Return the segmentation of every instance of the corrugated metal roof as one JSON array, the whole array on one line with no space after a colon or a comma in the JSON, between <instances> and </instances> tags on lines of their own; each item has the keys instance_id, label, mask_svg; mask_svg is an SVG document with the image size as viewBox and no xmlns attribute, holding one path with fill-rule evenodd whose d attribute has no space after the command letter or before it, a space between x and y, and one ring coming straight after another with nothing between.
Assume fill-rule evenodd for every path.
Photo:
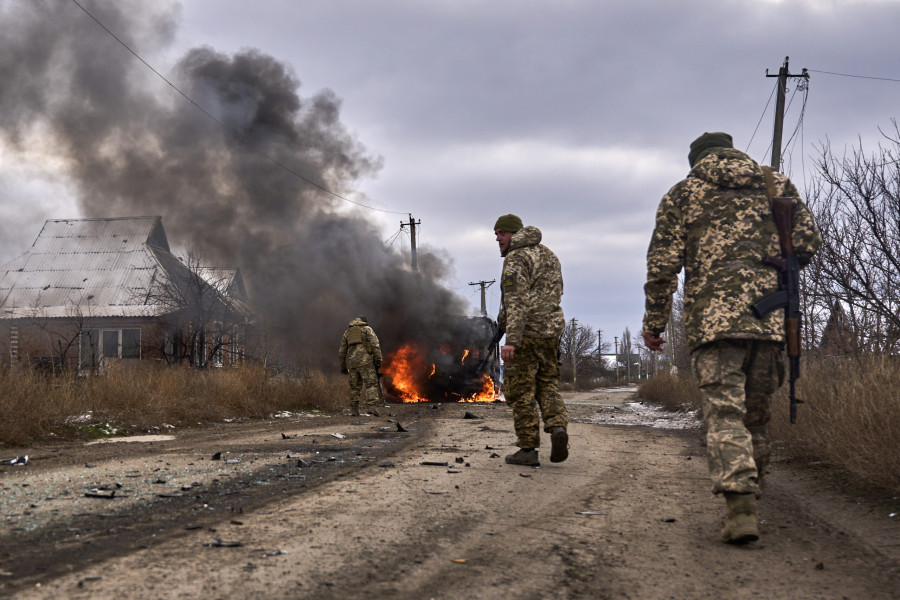
<instances>
[{"instance_id":1,"label":"corrugated metal roof","mask_svg":"<svg viewBox=\"0 0 900 600\"><path fill-rule=\"evenodd\" d=\"M171 255L160 217L137 217L135 218L56 220L47 221L30 250L0 269L0 315L10 318L25 317L69 317L79 315L99 317L151 316L170 312L167 307L148 305L148 291L154 283L167 276L157 256L166 255L173 266L182 264Z\"/></svg>"}]
</instances>

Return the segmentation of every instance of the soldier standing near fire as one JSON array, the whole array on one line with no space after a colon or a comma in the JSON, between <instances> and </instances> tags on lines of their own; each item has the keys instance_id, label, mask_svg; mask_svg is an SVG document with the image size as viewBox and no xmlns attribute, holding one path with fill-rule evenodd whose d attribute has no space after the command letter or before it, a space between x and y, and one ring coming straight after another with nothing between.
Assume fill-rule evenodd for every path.
<instances>
[{"instance_id":1,"label":"soldier standing near fire","mask_svg":"<svg viewBox=\"0 0 900 600\"><path fill-rule=\"evenodd\" d=\"M790 235L800 266L806 266L822 242L810 212L788 177L763 167L733 147L731 135L723 132L705 133L691 143L689 155L690 173L663 197L657 210L655 227L647 254L647 276L642 337L648 348L659 352L665 340L661 336L667 324L680 270L684 267L684 322L691 354L692 371L702 393L704 422L707 428L708 466L714 494L724 493L727 509L721 541L738 545L759 538L757 503L771 451L765 428L770 419L770 398L785 380L783 311L775 311L760 319L751 312L751 305L778 288L777 269L762 262L763 257L780 255L779 240L769 196L793 198L793 225Z\"/></svg>"},{"instance_id":2,"label":"soldier standing near fire","mask_svg":"<svg viewBox=\"0 0 900 600\"><path fill-rule=\"evenodd\" d=\"M341 373L349 375L351 415L360 416L360 400L363 386L365 386L366 412L375 416L381 416L377 407L381 404L379 389L378 372L382 363L382 354L379 341L374 331L368 324L366 316L360 316L349 323L348 329L343 334L339 350Z\"/></svg>"},{"instance_id":3,"label":"soldier standing near fire","mask_svg":"<svg viewBox=\"0 0 900 600\"><path fill-rule=\"evenodd\" d=\"M505 331L506 338L500 355L504 362L504 388L507 403L512 409L519 451L505 457L506 463L539 467L540 426L539 409L545 430L551 437L550 462L562 462L568 457L567 412L559 391L559 342L566 322L560 304L563 288L560 262L554 253L541 243L542 235L540 230L532 226L523 227L522 220L517 215L507 214L497 219L494 230L504 262L501 280L501 304L498 321L500 331Z\"/></svg>"}]
</instances>

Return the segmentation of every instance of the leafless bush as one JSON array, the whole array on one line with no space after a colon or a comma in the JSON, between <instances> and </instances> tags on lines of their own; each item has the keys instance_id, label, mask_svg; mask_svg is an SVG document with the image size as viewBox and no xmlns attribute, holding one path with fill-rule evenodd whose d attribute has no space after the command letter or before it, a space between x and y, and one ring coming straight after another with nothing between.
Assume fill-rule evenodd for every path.
<instances>
[{"instance_id":1,"label":"leafless bush","mask_svg":"<svg viewBox=\"0 0 900 600\"><path fill-rule=\"evenodd\" d=\"M701 406L701 396L696 384L691 378L677 375L667 371L658 373L639 386L638 393L641 398L648 402L659 405L670 411L686 411L699 410Z\"/></svg>"}]
</instances>

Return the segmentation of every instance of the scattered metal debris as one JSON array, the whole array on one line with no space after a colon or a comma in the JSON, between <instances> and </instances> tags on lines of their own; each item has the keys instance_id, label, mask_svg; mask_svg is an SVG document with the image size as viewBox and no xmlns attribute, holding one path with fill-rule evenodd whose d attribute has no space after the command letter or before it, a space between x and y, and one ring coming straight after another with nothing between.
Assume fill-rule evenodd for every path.
<instances>
[{"instance_id":1,"label":"scattered metal debris","mask_svg":"<svg viewBox=\"0 0 900 600\"><path fill-rule=\"evenodd\" d=\"M216 460L221 460L221 452L217 452L212 456L211 460L218 461Z\"/></svg>"},{"instance_id":2,"label":"scattered metal debris","mask_svg":"<svg viewBox=\"0 0 900 600\"><path fill-rule=\"evenodd\" d=\"M480 417L468 411L466 411L463 417L463 419L480 419L483 417Z\"/></svg>"},{"instance_id":3,"label":"scattered metal debris","mask_svg":"<svg viewBox=\"0 0 900 600\"><path fill-rule=\"evenodd\" d=\"M29 459L28 454L23 456L12 458L1 462L8 462L9 465L14 466L23 466L27 464Z\"/></svg>"},{"instance_id":4,"label":"scattered metal debris","mask_svg":"<svg viewBox=\"0 0 900 600\"><path fill-rule=\"evenodd\" d=\"M397 431L400 432L407 432L407 428L406 430L398 421L396 424Z\"/></svg>"},{"instance_id":5,"label":"scattered metal debris","mask_svg":"<svg viewBox=\"0 0 900 600\"><path fill-rule=\"evenodd\" d=\"M444 461L424 461L419 464L426 466L435 466L448 467L450 466L448 462Z\"/></svg>"},{"instance_id":6,"label":"scattered metal debris","mask_svg":"<svg viewBox=\"0 0 900 600\"><path fill-rule=\"evenodd\" d=\"M332 437L339 439L344 439L345 437L346 436L340 433L332 433L331 436Z\"/></svg>"},{"instance_id":7,"label":"scattered metal debris","mask_svg":"<svg viewBox=\"0 0 900 600\"><path fill-rule=\"evenodd\" d=\"M93 488L83 494L87 497L94 498L111 499L115 497L116 491L114 490L102 490L97 488Z\"/></svg>"},{"instance_id":8,"label":"scattered metal debris","mask_svg":"<svg viewBox=\"0 0 900 600\"><path fill-rule=\"evenodd\" d=\"M298 434L291 434L289 435L282 432L281 435L283 440L284 439L293 439L297 438Z\"/></svg>"},{"instance_id":9,"label":"scattered metal debris","mask_svg":"<svg viewBox=\"0 0 900 600\"><path fill-rule=\"evenodd\" d=\"M244 542L238 541L226 541L216 538L211 538L210 543L204 544L204 546L211 547L242 547Z\"/></svg>"},{"instance_id":10,"label":"scattered metal debris","mask_svg":"<svg viewBox=\"0 0 900 600\"><path fill-rule=\"evenodd\" d=\"M379 462L377 466L382 467L394 467L395 465L394 461L386 460L384 461Z\"/></svg>"},{"instance_id":11,"label":"scattered metal debris","mask_svg":"<svg viewBox=\"0 0 900 600\"><path fill-rule=\"evenodd\" d=\"M584 511L576 512L576 514L581 515L590 516L597 515L601 515L605 514L599 511L592 511L588 510L590 511Z\"/></svg>"}]
</instances>

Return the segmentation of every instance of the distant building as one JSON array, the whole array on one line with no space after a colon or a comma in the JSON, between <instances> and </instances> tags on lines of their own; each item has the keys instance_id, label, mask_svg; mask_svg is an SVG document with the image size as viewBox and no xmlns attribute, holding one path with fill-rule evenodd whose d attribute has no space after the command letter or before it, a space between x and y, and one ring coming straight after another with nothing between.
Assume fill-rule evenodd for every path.
<instances>
[{"instance_id":1,"label":"distant building","mask_svg":"<svg viewBox=\"0 0 900 600\"><path fill-rule=\"evenodd\" d=\"M223 366L240 362L244 353L245 330L251 315L247 295L239 269L214 269L185 263L171 253L160 216L125 218L48 220L29 251L0 267L0 362L29 363L52 370L77 366L81 372L101 370L115 363L126 364L149 360L205 366Z\"/></svg>"}]
</instances>

